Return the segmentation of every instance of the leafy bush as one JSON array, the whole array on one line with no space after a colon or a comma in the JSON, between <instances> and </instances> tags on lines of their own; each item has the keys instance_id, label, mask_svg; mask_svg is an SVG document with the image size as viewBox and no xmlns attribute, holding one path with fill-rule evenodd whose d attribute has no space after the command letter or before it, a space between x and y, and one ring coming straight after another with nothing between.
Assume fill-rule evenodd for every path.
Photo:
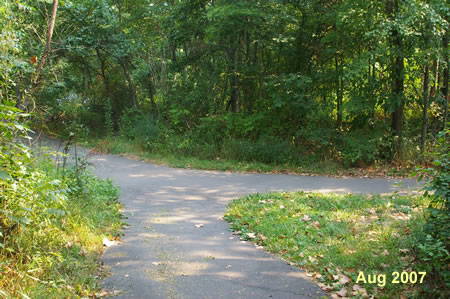
<instances>
[{"instance_id":1,"label":"leafy bush","mask_svg":"<svg viewBox=\"0 0 450 299\"><path fill-rule=\"evenodd\" d=\"M143 114L133 107L125 110L122 116L120 126L120 132L121 136L125 137L131 140L135 139L141 141L145 146L149 147L151 143L155 141L158 137L158 125L150 114Z\"/></svg>"},{"instance_id":2,"label":"leafy bush","mask_svg":"<svg viewBox=\"0 0 450 299\"><path fill-rule=\"evenodd\" d=\"M447 267L450 260L450 166L450 152L449 141L450 131L448 128L446 131L439 134L438 143L433 154L434 158L433 167L425 169L418 169L422 172L418 179L421 180L425 175L429 175L431 179L424 188L426 197L430 200L430 204L426 211L426 223L424 229L425 238L418 241L422 244L418 244L419 255L424 262L425 269L433 273L433 278L437 283L446 284L446 288L450 288L450 269Z\"/></svg>"},{"instance_id":3,"label":"leafy bush","mask_svg":"<svg viewBox=\"0 0 450 299\"><path fill-rule=\"evenodd\" d=\"M241 161L252 162L275 163L284 163L289 161L293 154L293 149L292 145L275 137L267 136L261 138L256 142L243 139L234 139L230 138L224 143L222 151L225 157L231 159Z\"/></svg>"},{"instance_id":4,"label":"leafy bush","mask_svg":"<svg viewBox=\"0 0 450 299\"><path fill-rule=\"evenodd\" d=\"M337 144L337 146L342 156L344 164L348 166L353 164L358 161L363 161L368 164L372 163L378 156L379 152L379 148L380 138L376 134L372 134L368 132L358 131L353 131L355 132L350 132L342 136ZM363 135L366 138L362 138Z\"/></svg>"},{"instance_id":5,"label":"leafy bush","mask_svg":"<svg viewBox=\"0 0 450 299\"><path fill-rule=\"evenodd\" d=\"M112 109L111 101L110 99L106 99L104 106L105 114L105 127L107 135L107 136L111 136L113 132L114 126L113 120Z\"/></svg>"},{"instance_id":6,"label":"leafy bush","mask_svg":"<svg viewBox=\"0 0 450 299\"><path fill-rule=\"evenodd\" d=\"M0 117L3 121L0 124L1 141L0 142L0 188L2 191L0 194L0 203L2 207L0 211L0 248L12 253L16 249L9 247L5 247L4 243L9 237L22 227L32 223L35 225L45 225L44 219L54 217L51 215L60 215L64 214L64 203L66 199L65 192L58 189L60 181L50 178L43 173L32 166L33 162L30 149L21 143L17 142L17 138L24 138L27 130L24 126L19 123L20 118L27 116L19 110L10 106L0 105Z\"/></svg>"},{"instance_id":7,"label":"leafy bush","mask_svg":"<svg viewBox=\"0 0 450 299\"><path fill-rule=\"evenodd\" d=\"M31 150L22 143L28 130L20 121L26 115L14 107L0 104L0 274L0 296L43 298L93 297L98 285L95 278L98 270L97 258L102 249L102 240L105 234L117 234L121 225L118 199L118 189L109 181L99 180L83 168L64 170L63 176L48 155L34 156Z\"/></svg>"}]
</instances>

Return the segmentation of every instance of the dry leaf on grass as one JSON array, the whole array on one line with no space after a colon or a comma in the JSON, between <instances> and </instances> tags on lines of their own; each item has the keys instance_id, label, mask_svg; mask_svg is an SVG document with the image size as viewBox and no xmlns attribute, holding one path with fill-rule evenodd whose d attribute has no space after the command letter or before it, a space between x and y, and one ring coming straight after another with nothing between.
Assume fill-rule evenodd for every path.
<instances>
[{"instance_id":1,"label":"dry leaf on grass","mask_svg":"<svg viewBox=\"0 0 450 299\"><path fill-rule=\"evenodd\" d=\"M254 239L256 236L256 234L254 233L246 233L246 234L249 239Z\"/></svg>"},{"instance_id":2,"label":"dry leaf on grass","mask_svg":"<svg viewBox=\"0 0 450 299\"><path fill-rule=\"evenodd\" d=\"M301 219L304 221L311 221L311 218L307 215L303 215L305 216Z\"/></svg>"},{"instance_id":3,"label":"dry leaf on grass","mask_svg":"<svg viewBox=\"0 0 450 299\"><path fill-rule=\"evenodd\" d=\"M321 226L319 222L317 221L316 221L311 224L311 225L319 229L321 228Z\"/></svg>"},{"instance_id":4,"label":"dry leaf on grass","mask_svg":"<svg viewBox=\"0 0 450 299\"><path fill-rule=\"evenodd\" d=\"M347 292L346 288L342 288L339 292L335 293L341 297L343 297L347 296Z\"/></svg>"},{"instance_id":5,"label":"dry leaf on grass","mask_svg":"<svg viewBox=\"0 0 450 299\"><path fill-rule=\"evenodd\" d=\"M339 274L340 277L339 282L340 284L344 285L352 281L351 280L348 276L347 276L343 274Z\"/></svg>"},{"instance_id":6,"label":"dry leaf on grass","mask_svg":"<svg viewBox=\"0 0 450 299\"><path fill-rule=\"evenodd\" d=\"M317 261L317 259L311 256L308 256L308 260L312 263L316 263Z\"/></svg>"},{"instance_id":7,"label":"dry leaf on grass","mask_svg":"<svg viewBox=\"0 0 450 299\"><path fill-rule=\"evenodd\" d=\"M360 285L355 284L353 287L353 293L351 293L355 296L359 295L364 297L368 297L367 291L366 289L359 286Z\"/></svg>"}]
</instances>

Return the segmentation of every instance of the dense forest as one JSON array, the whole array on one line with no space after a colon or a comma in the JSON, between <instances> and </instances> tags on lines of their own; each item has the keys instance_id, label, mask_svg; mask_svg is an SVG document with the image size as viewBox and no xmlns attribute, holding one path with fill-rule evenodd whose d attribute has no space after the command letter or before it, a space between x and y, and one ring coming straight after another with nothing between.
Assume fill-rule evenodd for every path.
<instances>
[{"instance_id":1,"label":"dense forest","mask_svg":"<svg viewBox=\"0 0 450 299\"><path fill-rule=\"evenodd\" d=\"M340 273L338 261L354 269L364 258L371 263L374 271L398 270L399 264L428 273L424 285L396 284L383 290L385 298L412 293L418 298L447 298L450 282L449 260L450 202L448 95L449 68L449 6L444 0L263 0L259 1L233 0L0 0L0 297L100 297L98 258L103 249L102 240L118 239L122 225L118 190L109 180L101 181L91 174L87 159L79 158L74 166L54 162L58 154L37 154L24 142L31 128L67 141L65 150L78 141L86 141L101 151L129 152L137 148L142 153L162 157L178 157L175 166L191 167L194 159L207 164L201 168L232 170L280 171L337 174L337 170L371 169L382 175L381 168L402 169L421 179L427 178L422 195L382 197L367 195L258 194L243 198L230 205L224 219L246 239L266 245L266 249L287 259L323 278L322 285L334 282ZM307 240L320 263L320 268L302 254L306 247L286 245L291 238L294 242ZM326 231L335 237L335 254L322 252L322 241L316 241L308 229L321 240ZM358 250L352 263L344 251L341 259L336 252L346 247ZM353 216L355 224L368 224L359 235L347 225ZM306 207L310 213L299 220L289 212ZM337 257L337 272L325 273L330 261ZM267 204L277 217L266 217L260 204ZM384 230L372 247L374 226ZM268 238L259 239L261 232L251 231L261 223ZM289 225L279 224L286 219L294 221ZM296 232L306 230L304 239ZM286 228L282 235L277 229Z\"/></svg>"},{"instance_id":2,"label":"dense forest","mask_svg":"<svg viewBox=\"0 0 450 299\"><path fill-rule=\"evenodd\" d=\"M413 163L434 143L436 134L445 128L448 114L448 4L439 0L398 0L370 1L352 0L264 1L222 0L161 1L111 0L64 1L3 1L0 10L2 20L1 73L2 100L34 113L35 122L53 132L99 137L110 135L136 140L147 150L189 155L212 159L218 157L241 161L259 161L267 163L304 163L327 159L348 167L390 162Z\"/></svg>"}]
</instances>

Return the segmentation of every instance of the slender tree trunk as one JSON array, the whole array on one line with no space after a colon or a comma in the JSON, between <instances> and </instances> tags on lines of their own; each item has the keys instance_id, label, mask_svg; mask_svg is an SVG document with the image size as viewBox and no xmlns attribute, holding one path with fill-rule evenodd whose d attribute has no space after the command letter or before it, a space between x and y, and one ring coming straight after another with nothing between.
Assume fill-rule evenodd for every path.
<instances>
[{"instance_id":1,"label":"slender tree trunk","mask_svg":"<svg viewBox=\"0 0 450 299\"><path fill-rule=\"evenodd\" d=\"M258 90L258 99L261 100L263 96L263 52L263 46L258 43L259 47L258 48L259 55L258 56L258 79L259 83Z\"/></svg>"},{"instance_id":2,"label":"slender tree trunk","mask_svg":"<svg viewBox=\"0 0 450 299\"><path fill-rule=\"evenodd\" d=\"M336 86L337 104L336 109L337 107L337 128L341 128L342 126L342 99L343 101L342 81L339 68L339 63L337 54L336 53L335 60L336 80Z\"/></svg>"},{"instance_id":3,"label":"slender tree trunk","mask_svg":"<svg viewBox=\"0 0 450 299\"><path fill-rule=\"evenodd\" d=\"M99 58L101 65L101 72L104 83L105 91L105 97L111 99L110 91L111 92L109 81L109 80L106 74L106 63L104 58L102 57L98 48L96 48L96 53L98 58Z\"/></svg>"},{"instance_id":4,"label":"slender tree trunk","mask_svg":"<svg viewBox=\"0 0 450 299\"><path fill-rule=\"evenodd\" d=\"M23 71L20 71L19 74L18 78L16 79L15 86L16 104L16 108L22 109L21 108L21 106L23 102L24 98L23 92L22 92L20 87L23 82ZM1 90L0 92L0 98L1 98ZM1 99L0 99L0 103L1 103Z\"/></svg>"},{"instance_id":5,"label":"slender tree trunk","mask_svg":"<svg viewBox=\"0 0 450 299\"><path fill-rule=\"evenodd\" d=\"M236 113L239 112L239 106L240 88L239 79L237 75L237 69L236 65L239 60L236 56L237 50L237 46L238 48L240 43L238 40L236 48L231 48L234 46L230 43L230 47L225 49L225 51L229 58L229 67L228 74L232 73L231 74L230 85L231 93L229 102L226 108L231 107L231 111Z\"/></svg>"},{"instance_id":6,"label":"slender tree trunk","mask_svg":"<svg viewBox=\"0 0 450 299\"><path fill-rule=\"evenodd\" d=\"M422 156L425 150L428 120L428 111L430 94L429 81L429 56L427 55L425 62L426 63L425 68L423 79L423 112L422 127L421 138L420 149ZM429 42L428 34L429 28L428 21L425 25L424 42L426 46ZM429 4L429 0L427 0L427 4Z\"/></svg>"},{"instance_id":7,"label":"slender tree trunk","mask_svg":"<svg viewBox=\"0 0 450 299\"><path fill-rule=\"evenodd\" d=\"M448 48L448 32L447 30L446 34L443 39L443 47L445 50L445 60L446 64L445 68L443 72L443 83L442 96L444 99L444 104L443 123L443 127L444 131L447 127L448 107L449 95L448 97L449 89L449 60L447 48Z\"/></svg>"},{"instance_id":8,"label":"slender tree trunk","mask_svg":"<svg viewBox=\"0 0 450 299\"><path fill-rule=\"evenodd\" d=\"M122 68L128 84L129 91L132 101L133 106L137 108L138 108L138 106L135 88L132 80L127 70L126 63L123 59L120 59L120 64Z\"/></svg>"},{"instance_id":9,"label":"slender tree trunk","mask_svg":"<svg viewBox=\"0 0 450 299\"><path fill-rule=\"evenodd\" d=\"M420 148L421 154L423 154L425 149L426 137L428 121L428 117L429 97L429 70L428 61L425 67L424 75L423 88L423 115L422 126L421 141Z\"/></svg>"},{"instance_id":10,"label":"slender tree trunk","mask_svg":"<svg viewBox=\"0 0 450 299\"><path fill-rule=\"evenodd\" d=\"M47 39L46 41L45 50L37 67L33 82L36 83L40 75L40 73L47 59L50 54L51 48L51 42L55 23L58 4L58 0L53 0L52 11L51 17L48 26Z\"/></svg>"},{"instance_id":11,"label":"slender tree trunk","mask_svg":"<svg viewBox=\"0 0 450 299\"><path fill-rule=\"evenodd\" d=\"M150 99L152 108L152 115L155 117L159 116L159 111L155 101L155 96L156 90L152 80L152 78L153 77L149 76L147 82L147 87L149 94Z\"/></svg>"}]
</instances>

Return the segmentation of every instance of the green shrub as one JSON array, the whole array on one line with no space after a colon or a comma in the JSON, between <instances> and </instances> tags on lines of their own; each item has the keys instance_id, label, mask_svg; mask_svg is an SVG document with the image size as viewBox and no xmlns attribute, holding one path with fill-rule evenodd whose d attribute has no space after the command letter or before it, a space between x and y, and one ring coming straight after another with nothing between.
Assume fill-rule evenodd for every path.
<instances>
[{"instance_id":1,"label":"green shrub","mask_svg":"<svg viewBox=\"0 0 450 299\"><path fill-rule=\"evenodd\" d=\"M234 139L230 138L224 143L222 151L224 156L229 159L248 162L278 163L285 163L292 159L293 152L294 150L292 145L287 142L271 136L265 136L254 142L250 140L240 139Z\"/></svg>"},{"instance_id":2,"label":"green shrub","mask_svg":"<svg viewBox=\"0 0 450 299\"><path fill-rule=\"evenodd\" d=\"M348 166L353 165L358 161L362 161L368 164L373 163L378 157L380 152L379 150L379 146L381 142L381 138L375 133L366 131L368 130L359 130L355 131L349 132L344 135L340 136L337 142L337 147L341 155L344 165Z\"/></svg>"},{"instance_id":3,"label":"green shrub","mask_svg":"<svg viewBox=\"0 0 450 299\"><path fill-rule=\"evenodd\" d=\"M112 136L113 130L114 130L113 113L112 109L111 100L107 98L104 104L104 112L105 124L105 128L107 136Z\"/></svg>"},{"instance_id":4,"label":"green shrub","mask_svg":"<svg viewBox=\"0 0 450 299\"><path fill-rule=\"evenodd\" d=\"M118 199L118 190L111 182L97 179L83 167L58 170L48 155L34 156L31 150L22 143L28 130L21 122L25 114L13 107L0 104L0 296L15 298L21 297L46 298L93 297L98 288L95 276L99 275L97 259L102 249L102 241L106 234L117 234L121 225Z\"/></svg>"},{"instance_id":5,"label":"green shrub","mask_svg":"<svg viewBox=\"0 0 450 299\"><path fill-rule=\"evenodd\" d=\"M424 261L423 265L425 269L433 274L432 277L437 284L446 284L447 290L450 288L450 269L447 267L450 260L450 165L450 152L449 141L450 131L448 128L445 132L441 132L435 149L433 167L425 169L418 169L421 171L420 180L427 174L431 177L424 188L426 197L430 200L430 204L426 210L426 223L424 229L424 238L419 240L418 251L419 257Z\"/></svg>"},{"instance_id":6,"label":"green shrub","mask_svg":"<svg viewBox=\"0 0 450 299\"><path fill-rule=\"evenodd\" d=\"M126 109L122 115L119 131L122 136L131 140L137 140L143 143L143 145L149 147L158 137L158 124L153 118L150 114L145 114L138 111L135 107Z\"/></svg>"}]
</instances>

